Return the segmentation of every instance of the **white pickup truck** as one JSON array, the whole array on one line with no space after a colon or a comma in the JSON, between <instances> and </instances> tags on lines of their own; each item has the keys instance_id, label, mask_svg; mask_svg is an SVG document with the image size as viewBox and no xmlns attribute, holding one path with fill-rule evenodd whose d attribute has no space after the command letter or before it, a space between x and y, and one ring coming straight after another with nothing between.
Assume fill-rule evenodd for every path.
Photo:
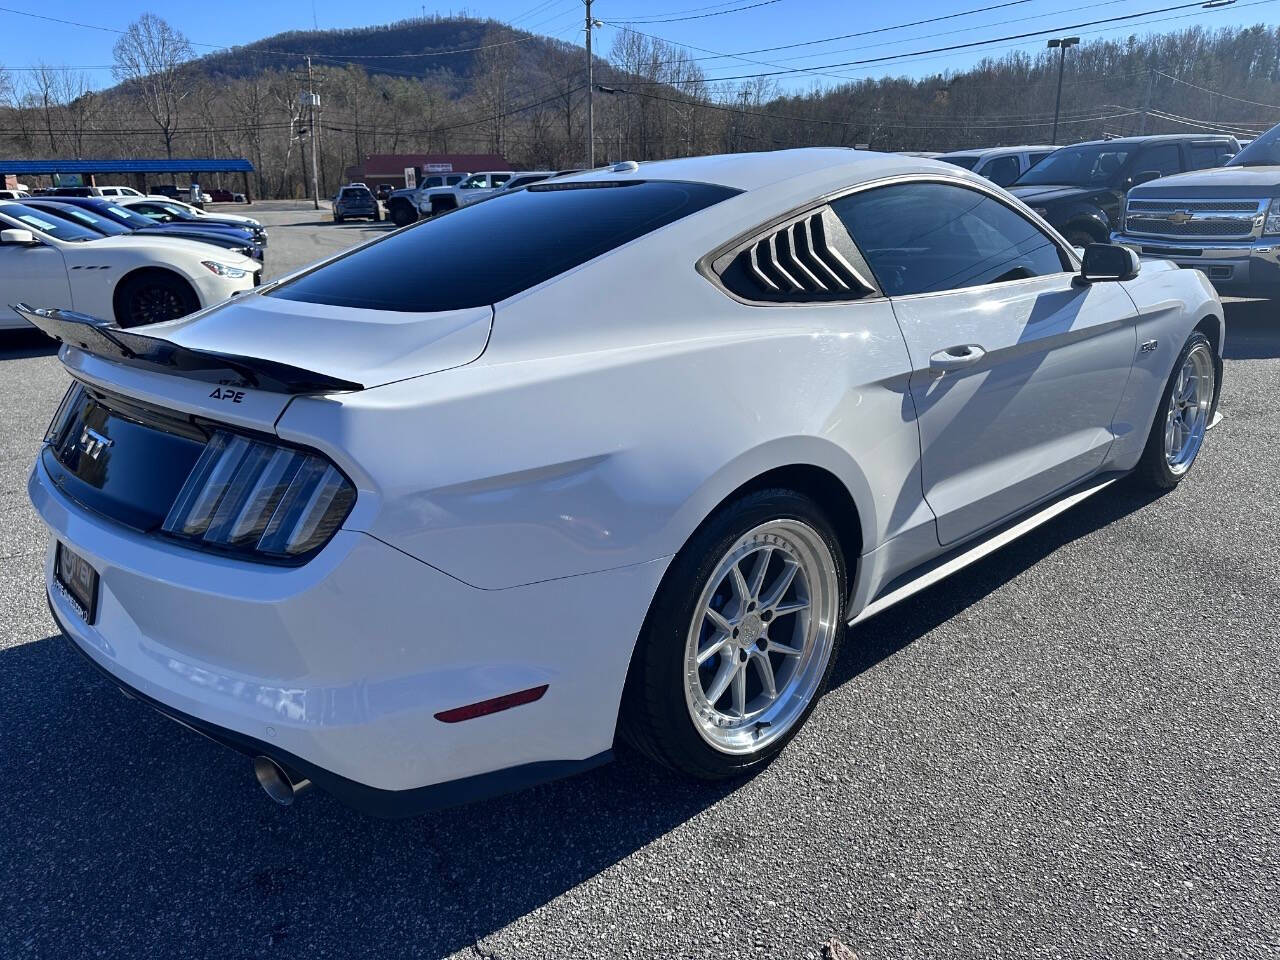
<instances>
[{"instance_id":1,"label":"white pickup truck","mask_svg":"<svg viewBox=\"0 0 1280 960\"><path fill-rule=\"evenodd\" d=\"M388 208L391 218L400 227L422 217L429 217L480 201L498 192L515 190L557 175L557 171L543 170L539 171L490 171L471 174L454 185L423 186L413 191L394 191L388 201Z\"/></svg>"},{"instance_id":2,"label":"white pickup truck","mask_svg":"<svg viewBox=\"0 0 1280 960\"><path fill-rule=\"evenodd\" d=\"M430 184L434 177L428 177L417 189L394 191L388 200L388 209L392 219L400 227L422 217L428 217L460 207L490 194L504 185L516 174L512 171L487 171L467 175L452 184Z\"/></svg>"}]
</instances>

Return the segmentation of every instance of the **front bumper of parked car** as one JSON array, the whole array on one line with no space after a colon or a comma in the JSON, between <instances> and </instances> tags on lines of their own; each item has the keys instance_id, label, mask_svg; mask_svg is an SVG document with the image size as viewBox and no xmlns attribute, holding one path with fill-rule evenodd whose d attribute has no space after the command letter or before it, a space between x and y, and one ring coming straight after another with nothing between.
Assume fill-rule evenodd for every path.
<instances>
[{"instance_id":1,"label":"front bumper of parked car","mask_svg":"<svg viewBox=\"0 0 1280 960\"><path fill-rule=\"evenodd\" d=\"M267 756L358 809L381 816L408 815L570 774L605 761L610 756L625 663L665 563L656 562L500 590L475 589L361 532L343 529L311 560L300 566L273 566L207 553L141 533L92 513L66 497L38 460L27 484L31 500L52 533L45 571L50 608L66 636L117 684L172 718L246 754ZM86 617L54 573L58 542L84 558L98 574L96 609ZM456 722L437 715L540 686L546 689L534 702Z\"/></svg>"},{"instance_id":2,"label":"front bumper of parked car","mask_svg":"<svg viewBox=\"0 0 1280 960\"><path fill-rule=\"evenodd\" d=\"M1110 242L1123 245L1137 252L1142 259L1171 260L1183 268L1199 270L1205 274L1218 292L1223 295L1249 297L1267 297L1280 295L1280 236L1230 241L1176 241L1113 233Z\"/></svg>"}]
</instances>

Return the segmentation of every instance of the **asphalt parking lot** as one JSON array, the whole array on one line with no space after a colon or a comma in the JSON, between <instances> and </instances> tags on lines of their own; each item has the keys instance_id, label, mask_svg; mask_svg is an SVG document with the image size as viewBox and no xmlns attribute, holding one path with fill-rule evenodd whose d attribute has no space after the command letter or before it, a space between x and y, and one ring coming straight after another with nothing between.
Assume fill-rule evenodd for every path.
<instances>
[{"instance_id":1,"label":"asphalt parking lot","mask_svg":"<svg viewBox=\"0 0 1280 960\"><path fill-rule=\"evenodd\" d=\"M20 334L0 341L0 958L34 957L820 957L821 943L835 936L862 957L1274 957L1280 953L1280 395L1280 308L1260 301L1230 304L1222 413L1191 476L1173 493L1153 500L1113 487L988 560L851 631L828 692L804 731L771 767L746 784L688 784L625 752L607 768L509 797L400 822L373 821L313 792L288 809L274 806L253 782L248 761L123 698L61 638L44 605L42 574L45 534L26 498L25 477L67 378L47 342ZM334 225L305 205L254 204L270 229L269 278L388 226Z\"/></svg>"}]
</instances>

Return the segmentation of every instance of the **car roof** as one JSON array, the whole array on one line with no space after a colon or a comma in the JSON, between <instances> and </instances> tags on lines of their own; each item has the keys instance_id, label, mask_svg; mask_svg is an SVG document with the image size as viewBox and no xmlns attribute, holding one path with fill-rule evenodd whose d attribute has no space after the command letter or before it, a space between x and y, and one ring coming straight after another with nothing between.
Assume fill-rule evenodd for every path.
<instances>
[{"instance_id":1,"label":"car roof","mask_svg":"<svg viewBox=\"0 0 1280 960\"><path fill-rule=\"evenodd\" d=\"M863 182L887 176L916 173L942 174L951 177L967 177L985 185L985 180L951 164L927 158L836 147L810 147L765 152L703 156L642 162L633 166L625 163L558 178L557 182L615 181L622 178L685 181L715 184L743 191L752 191L771 185L804 178L819 189L824 182L835 188L843 184Z\"/></svg>"},{"instance_id":2,"label":"car roof","mask_svg":"<svg viewBox=\"0 0 1280 960\"><path fill-rule=\"evenodd\" d=\"M1063 145L1065 147L1088 146L1102 144L1117 146L1136 146L1149 143L1163 141L1173 142L1194 141L1220 142L1233 139L1231 135L1226 134L1186 133L1164 134L1103 139L1098 139Z\"/></svg>"},{"instance_id":3,"label":"car roof","mask_svg":"<svg viewBox=\"0 0 1280 960\"><path fill-rule=\"evenodd\" d=\"M986 157L994 155L1017 153L1042 150L1055 151L1060 147L1049 145L1017 145L1015 146L1008 146L981 148L954 151L942 154L937 159L943 159L963 157Z\"/></svg>"}]
</instances>

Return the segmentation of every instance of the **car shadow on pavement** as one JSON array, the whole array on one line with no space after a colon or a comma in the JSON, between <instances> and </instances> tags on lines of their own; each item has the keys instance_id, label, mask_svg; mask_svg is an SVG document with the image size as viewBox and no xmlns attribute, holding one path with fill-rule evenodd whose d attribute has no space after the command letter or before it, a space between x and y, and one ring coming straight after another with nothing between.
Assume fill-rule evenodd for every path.
<instances>
[{"instance_id":1,"label":"car shadow on pavement","mask_svg":"<svg viewBox=\"0 0 1280 960\"><path fill-rule=\"evenodd\" d=\"M1088 500L933 587L894 606L849 631L830 681L832 687L843 684L952 618L1065 545L1145 507L1162 495L1138 487L1123 477Z\"/></svg>"},{"instance_id":2,"label":"car shadow on pavement","mask_svg":"<svg viewBox=\"0 0 1280 960\"><path fill-rule=\"evenodd\" d=\"M18 330L0 331L0 361L56 355L60 344L35 329L28 330Z\"/></svg>"},{"instance_id":3,"label":"car shadow on pavement","mask_svg":"<svg viewBox=\"0 0 1280 960\"><path fill-rule=\"evenodd\" d=\"M381 229L391 230L395 229L395 224L387 218L377 221L372 221L365 219L353 219L339 223L331 219L314 220L288 224L288 228L301 227L317 227L332 228L338 230L347 230L360 228L371 229Z\"/></svg>"},{"instance_id":4,"label":"car shadow on pavement","mask_svg":"<svg viewBox=\"0 0 1280 960\"><path fill-rule=\"evenodd\" d=\"M1226 341L1223 350L1224 359L1231 360L1280 358L1280 301L1270 300L1237 300L1224 303L1224 313L1226 324Z\"/></svg>"},{"instance_id":5,"label":"car shadow on pavement","mask_svg":"<svg viewBox=\"0 0 1280 960\"><path fill-rule=\"evenodd\" d=\"M6 896L0 899L0 955L7 957L263 956L278 949L337 956L434 957L471 949L483 938L579 886L717 803L739 785L690 783L622 749L615 763L583 775L494 800L398 822L372 820L312 791L288 809L273 805L254 783L247 759L178 726L117 692L57 634L0 651L0 806L7 826L0 832L0 862ZM878 664L1058 548L1139 508L1150 500L1117 484L1026 538L851 632L833 676L837 685Z\"/></svg>"}]
</instances>

